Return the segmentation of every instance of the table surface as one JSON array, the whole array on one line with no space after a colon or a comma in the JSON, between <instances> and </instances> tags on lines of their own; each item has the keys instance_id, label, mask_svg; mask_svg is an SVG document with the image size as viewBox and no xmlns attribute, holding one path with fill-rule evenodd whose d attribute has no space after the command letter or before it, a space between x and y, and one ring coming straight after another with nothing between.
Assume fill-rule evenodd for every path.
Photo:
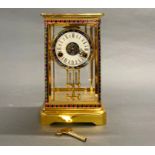
<instances>
[{"instance_id":1,"label":"table surface","mask_svg":"<svg viewBox=\"0 0 155 155\"><path fill-rule=\"evenodd\" d=\"M107 113L107 126L99 126L80 124L76 124L74 125L70 124L66 125L62 124L57 124L50 126L41 126L39 122L39 114L40 108L37 104L42 97L42 95L34 97L35 93L39 94L38 88L36 91L37 92L27 91L31 89L24 89L23 94L19 99L19 94L14 88L14 91L12 90L9 95L10 98L6 99L7 95L1 96L1 100L8 102L8 100L12 102L8 107L2 106L0 108L0 145L83 145L81 146L90 145L155 145L155 133L154 135L155 127L154 116L155 114L154 101L148 103L146 96L151 94L142 91L138 93L138 97L136 90L131 92L122 90L114 91L109 93L108 88L105 92L105 95L103 95L105 101L105 105ZM63 136L59 137L55 135L56 130L63 127L69 127L73 128L76 132L89 138L86 143L84 143L73 138L68 136ZM27 101L33 105L36 102L36 106L29 106L25 107ZM21 98L21 106L18 106L19 100ZM29 100L25 99L29 97ZM42 104L40 101L40 105Z\"/></svg>"}]
</instances>

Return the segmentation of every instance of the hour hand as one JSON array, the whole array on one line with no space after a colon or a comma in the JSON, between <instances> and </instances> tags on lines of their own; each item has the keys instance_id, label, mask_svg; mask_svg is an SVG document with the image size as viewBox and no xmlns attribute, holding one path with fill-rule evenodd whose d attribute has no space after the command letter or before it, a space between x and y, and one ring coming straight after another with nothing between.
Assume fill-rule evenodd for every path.
<instances>
[{"instance_id":1,"label":"hour hand","mask_svg":"<svg viewBox=\"0 0 155 155\"><path fill-rule=\"evenodd\" d=\"M87 58L87 56L88 54L83 50L81 48L79 53L81 57Z\"/></svg>"}]
</instances>

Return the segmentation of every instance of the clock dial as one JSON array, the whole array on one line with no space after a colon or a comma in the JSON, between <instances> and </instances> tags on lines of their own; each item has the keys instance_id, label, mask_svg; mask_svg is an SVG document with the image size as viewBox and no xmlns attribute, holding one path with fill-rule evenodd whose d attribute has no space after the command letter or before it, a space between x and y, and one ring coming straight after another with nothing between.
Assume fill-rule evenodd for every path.
<instances>
[{"instance_id":1,"label":"clock dial","mask_svg":"<svg viewBox=\"0 0 155 155\"><path fill-rule=\"evenodd\" d=\"M92 51L90 39L89 39L88 35L81 31L77 29L68 29L66 30L61 32L56 38L54 42L54 54L58 63L61 65L65 67L78 68L85 66L88 63L91 56Z\"/></svg>"}]
</instances>

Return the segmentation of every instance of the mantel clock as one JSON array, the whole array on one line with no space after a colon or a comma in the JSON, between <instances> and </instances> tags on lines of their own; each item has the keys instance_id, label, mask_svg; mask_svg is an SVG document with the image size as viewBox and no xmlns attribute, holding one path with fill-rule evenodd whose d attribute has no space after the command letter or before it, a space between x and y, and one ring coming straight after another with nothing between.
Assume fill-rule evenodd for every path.
<instances>
[{"instance_id":1,"label":"mantel clock","mask_svg":"<svg viewBox=\"0 0 155 155\"><path fill-rule=\"evenodd\" d=\"M106 120L106 114L102 104L101 103L101 60L100 37L100 28L101 18L103 14L99 13L83 14L51 14L41 13L44 19L44 23L45 53L45 100L43 106L41 110L41 124L50 124L58 122L63 123L92 123L98 125L105 124Z\"/></svg>"}]
</instances>

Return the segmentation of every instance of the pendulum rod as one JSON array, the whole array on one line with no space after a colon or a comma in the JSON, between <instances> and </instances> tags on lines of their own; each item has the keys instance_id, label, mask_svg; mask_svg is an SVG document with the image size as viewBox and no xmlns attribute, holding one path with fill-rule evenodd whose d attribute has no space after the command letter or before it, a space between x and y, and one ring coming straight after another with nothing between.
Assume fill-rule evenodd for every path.
<instances>
[{"instance_id":1,"label":"pendulum rod","mask_svg":"<svg viewBox=\"0 0 155 155\"><path fill-rule=\"evenodd\" d=\"M78 87L78 74L76 70L75 73L75 83Z\"/></svg>"},{"instance_id":2,"label":"pendulum rod","mask_svg":"<svg viewBox=\"0 0 155 155\"><path fill-rule=\"evenodd\" d=\"M75 100L75 98L79 99L80 98L80 94L76 94L76 91L79 91L80 85L80 69L74 69L76 68L68 69L67 67L66 72L67 76L66 81L66 87L69 88L69 89L71 92L70 96L68 92L67 95L67 97L72 98L70 99Z\"/></svg>"},{"instance_id":3,"label":"pendulum rod","mask_svg":"<svg viewBox=\"0 0 155 155\"><path fill-rule=\"evenodd\" d=\"M69 83L69 71L67 67L66 69L67 76L66 81L66 86L68 89Z\"/></svg>"},{"instance_id":4,"label":"pendulum rod","mask_svg":"<svg viewBox=\"0 0 155 155\"><path fill-rule=\"evenodd\" d=\"M80 69L78 69L78 88L80 88Z\"/></svg>"},{"instance_id":5,"label":"pendulum rod","mask_svg":"<svg viewBox=\"0 0 155 155\"><path fill-rule=\"evenodd\" d=\"M72 85L73 83L72 88L72 98L74 101L75 93L75 69L73 67L72 72L73 78L72 81L73 79L72 83L73 81Z\"/></svg>"},{"instance_id":6,"label":"pendulum rod","mask_svg":"<svg viewBox=\"0 0 155 155\"><path fill-rule=\"evenodd\" d=\"M75 72L75 83L79 89L80 87L80 69L76 69Z\"/></svg>"},{"instance_id":7,"label":"pendulum rod","mask_svg":"<svg viewBox=\"0 0 155 155\"><path fill-rule=\"evenodd\" d=\"M79 90L80 86L80 69L78 69L78 99L80 99L80 94Z\"/></svg>"}]
</instances>

